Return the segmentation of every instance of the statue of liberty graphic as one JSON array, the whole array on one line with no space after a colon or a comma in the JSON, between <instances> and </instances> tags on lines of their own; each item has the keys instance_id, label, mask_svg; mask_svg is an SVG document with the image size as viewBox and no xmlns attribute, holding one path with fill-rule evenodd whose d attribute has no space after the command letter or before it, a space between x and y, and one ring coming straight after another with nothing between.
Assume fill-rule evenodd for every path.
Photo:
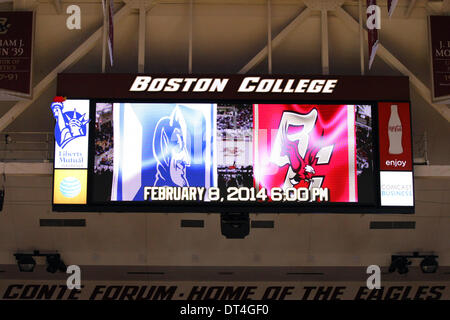
<instances>
[{"instance_id":1,"label":"statue of liberty graphic","mask_svg":"<svg viewBox=\"0 0 450 320\"><path fill-rule=\"evenodd\" d=\"M51 106L56 122L55 131L54 129L55 140L59 147L63 148L71 141L76 138L81 137L86 135L87 131L87 124L91 119L85 119L85 114L82 115L75 110L63 112L65 97L55 97Z\"/></svg>"}]
</instances>

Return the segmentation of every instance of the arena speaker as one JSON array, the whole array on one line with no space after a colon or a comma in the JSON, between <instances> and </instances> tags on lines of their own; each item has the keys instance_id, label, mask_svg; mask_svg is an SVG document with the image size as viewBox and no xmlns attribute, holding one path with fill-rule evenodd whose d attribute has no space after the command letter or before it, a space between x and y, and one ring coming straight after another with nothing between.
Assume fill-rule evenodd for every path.
<instances>
[{"instance_id":1,"label":"arena speaker","mask_svg":"<svg viewBox=\"0 0 450 320\"><path fill-rule=\"evenodd\" d=\"M249 213L244 213L227 212L225 213L221 213L221 232L226 238L231 239L243 239L249 234L250 230Z\"/></svg>"}]
</instances>

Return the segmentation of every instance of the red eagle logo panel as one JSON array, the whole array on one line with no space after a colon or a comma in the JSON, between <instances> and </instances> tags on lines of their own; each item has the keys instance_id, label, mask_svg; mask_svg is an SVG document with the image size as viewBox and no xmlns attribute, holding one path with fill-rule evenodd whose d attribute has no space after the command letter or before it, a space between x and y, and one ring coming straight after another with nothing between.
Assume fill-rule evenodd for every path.
<instances>
[{"instance_id":1,"label":"red eagle logo panel","mask_svg":"<svg viewBox=\"0 0 450 320\"><path fill-rule=\"evenodd\" d=\"M355 105L319 105L275 104L260 104L254 106L254 139L255 183L260 188L266 188L269 193L273 187L288 188L329 188L329 202L357 202L357 188L355 126Z\"/></svg>"}]
</instances>

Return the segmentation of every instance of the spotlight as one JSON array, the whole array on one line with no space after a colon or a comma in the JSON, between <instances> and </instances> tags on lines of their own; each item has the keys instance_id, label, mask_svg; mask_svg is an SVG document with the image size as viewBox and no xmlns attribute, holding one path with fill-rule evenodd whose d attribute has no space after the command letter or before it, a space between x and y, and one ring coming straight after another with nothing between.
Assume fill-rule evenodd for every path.
<instances>
[{"instance_id":1,"label":"spotlight","mask_svg":"<svg viewBox=\"0 0 450 320\"><path fill-rule=\"evenodd\" d=\"M430 255L432 256L425 256L420 265L421 269L423 273L434 273L437 271L438 267L438 263L436 259L436 256Z\"/></svg>"},{"instance_id":2,"label":"spotlight","mask_svg":"<svg viewBox=\"0 0 450 320\"><path fill-rule=\"evenodd\" d=\"M36 263L31 254L15 254L15 255L20 272L33 272Z\"/></svg>"},{"instance_id":3,"label":"spotlight","mask_svg":"<svg viewBox=\"0 0 450 320\"><path fill-rule=\"evenodd\" d=\"M61 259L59 254L50 254L46 256L47 268L47 272L51 273L55 273L56 271L65 272L66 272L67 268L63 261Z\"/></svg>"},{"instance_id":4,"label":"spotlight","mask_svg":"<svg viewBox=\"0 0 450 320\"><path fill-rule=\"evenodd\" d=\"M389 272L392 273L396 271L397 270L399 274L404 274L408 273L409 269L408 266L411 265L411 261L408 260L406 256L392 256L391 264L389 268Z\"/></svg>"}]
</instances>

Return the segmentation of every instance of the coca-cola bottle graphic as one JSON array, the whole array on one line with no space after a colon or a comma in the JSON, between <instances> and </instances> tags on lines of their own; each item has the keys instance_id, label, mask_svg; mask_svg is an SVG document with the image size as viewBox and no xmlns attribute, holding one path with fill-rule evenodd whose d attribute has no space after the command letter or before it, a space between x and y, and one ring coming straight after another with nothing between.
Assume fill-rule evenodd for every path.
<instances>
[{"instance_id":1,"label":"coca-cola bottle graphic","mask_svg":"<svg viewBox=\"0 0 450 320\"><path fill-rule=\"evenodd\" d=\"M389 149L389 154L399 154L403 153L402 140L402 126L400 118L398 112L398 105L391 105L391 111L390 118L388 124Z\"/></svg>"}]
</instances>

